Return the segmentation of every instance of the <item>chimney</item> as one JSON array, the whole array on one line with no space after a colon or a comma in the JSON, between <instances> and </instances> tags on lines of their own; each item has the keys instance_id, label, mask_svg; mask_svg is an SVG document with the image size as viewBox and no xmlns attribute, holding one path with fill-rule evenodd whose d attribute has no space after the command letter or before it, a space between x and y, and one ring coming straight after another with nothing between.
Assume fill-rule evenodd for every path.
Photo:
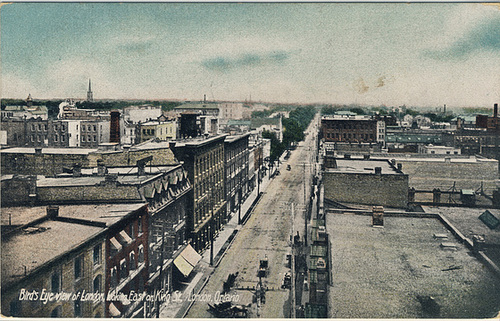
<instances>
[{"instance_id":1,"label":"chimney","mask_svg":"<svg viewBox=\"0 0 500 321\"><path fill-rule=\"evenodd\" d=\"M440 203L441 193L440 189L436 188L434 189L433 190L433 203Z\"/></svg>"},{"instance_id":2,"label":"chimney","mask_svg":"<svg viewBox=\"0 0 500 321\"><path fill-rule=\"evenodd\" d=\"M146 175L144 174L146 173L145 168L146 164L143 162L137 162L138 172L138 176Z\"/></svg>"},{"instance_id":3,"label":"chimney","mask_svg":"<svg viewBox=\"0 0 500 321\"><path fill-rule=\"evenodd\" d=\"M102 159L98 159L100 160L97 160L97 175L102 177L103 175L104 177L107 171L106 167L103 160Z\"/></svg>"},{"instance_id":4,"label":"chimney","mask_svg":"<svg viewBox=\"0 0 500 321\"><path fill-rule=\"evenodd\" d=\"M494 113L493 117L496 119L498 116L498 105L496 102L494 105Z\"/></svg>"},{"instance_id":5,"label":"chimney","mask_svg":"<svg viewBox=\"0 0 500 321\"><path fill-rule=\"evenodd\" d=\"M382 173L382 168L380 167L375 167L375 174L377 175L381 175Z\"/></svg>"},{"instance_id":6,"label":"chimney","mask_svg":"<svg viewBox=\"0 0 500 321\"><path fill-rule=\"evenodd\" d=\"M372 209L372 226L375 227L383 227L384 225L384 207L382 206L373 206Z\"/></svg>"},{"instance_id":7,"label":"chimney","mask_svg":"<svg viewBox=\"0 0 500 321\"><path fill-rule=\"evenodd\" d=\"M370 154L364 154L363 156L364 160L369 160L370 158Z\"/></svg>"},{"instance_id":8,"label":"chimney","mask_svg":"<svg viewBox=\"0 0 500 321\"><path fill-rule=\"evenodd\" d=\"M35 150L35 154L37 155L41 155L42 153L42 148L40 147L36 147Z\"/></svg>"},{"instance_id":9,"label":"chimney","mask_svg":"<svg viewBox=\"0 0 500 321\"><path fill-rule=\"evenodd\" d=\"M169 141L168 146L169 146L169 150L170 149L173 151L176 145L176 142L174 141Z\"/></svg>"},{"instance_id":10,"label":"chimney","mask_svg":"<svg viewBox=\"0 0 500 321\"><path fill-rule=\"evenodd\" d=\"M118 176L118 174L114 173L112 174L106 174L105 177L105 183L113 183L117 182Z\"/></svg>"},{"instance_id":11,"label":"chimney","mask_svg":"<svg viewBox=\"0 0 500 321\"><path fill-rule=\"evenodd\" d=\"M81 168L82 168L81 164L75 163L73 166L73 177L81 177Z\"/></svg>"},{"instance_id":12,"label":"chimney","mask_svg":"<svg viewBox=\"0 0 500 321\"><path fill-rule=\"evenodd\" d=\"M402 164L400 163L397 164L397 169L400 171L402 171Z\"/></svg>"},{"instance_id":13,"label":"chimney","mask_svg":"<svg viewBox=\"0 0 500 321\"><path fill-rule=\"evenodd\" d=\"M396 160L395 159L391 159L391 163L394 167L396 163Z\"/></svg>"},{"instance_id":14,"label":"chimney","mask_svg":"<svg viewBox=\"0 0 500 321\"><path fill-rule=\"evenodd\" d=\"M204 98L203 102L206 103L206 94L204 94Z\"/></svg>"},{"instance_id":15,"label":"chimney","mask_svg":"<svg viewBox=\"0 0 500 321\"><path fill-rule=\"evenodd\" d=\"M59 206L49 206L51 205L47 206L46 211L47 215L49 219L54 219L59 216Z\"/></svg>"},{"instance_id":16,"label":"chimney","mask_svg":"<svg viewBox=\"0 0 500 321\"><path fill-rule=\"evenodd\" d=\"M344 159L351 159L351 155L349 154L344 154Z\"/></svg>"},{"instance_id":17,"label":"chimney","mask_svg":"<svg viewBox=\"0 0 500 321\"><path fill-rule=\"evenodd\" d=\"M111 119L110 122L110 143L120 143L120 111L116 110L114 110L110 112Z\"/></svg>"}]
</instances>

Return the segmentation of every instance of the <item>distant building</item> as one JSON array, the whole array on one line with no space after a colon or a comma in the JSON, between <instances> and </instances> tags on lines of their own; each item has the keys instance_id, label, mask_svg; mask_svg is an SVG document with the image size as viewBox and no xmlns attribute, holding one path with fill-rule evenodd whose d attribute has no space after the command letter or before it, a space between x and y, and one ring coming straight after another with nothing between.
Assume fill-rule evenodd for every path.
<instances>
[{"instance_id":1,"label":"distant building","mask_svg":"<svg viewBox=\"0 0 500 321\"><path fill-rule=\"evenodd\" d=\"M452 147L444 146L435 146L431 144L427 145L423 145L419 146L419 153L424 154L430 154L449 155L460 155L461 153L460 149Z\"/></svg>"},{"instance_id":2,"label":"distant building","mask_svg":"<svg viewBox=\"0 0 500 321\"><path fill-rule=\"evenodd\" d=\"M177 139L177 122L172 120L173 121L150 121L143 123L137 124L137 131L136 142L139 143L146 141L150 139L157 139L161 141L166 141L173 140Z\"/></svg>"},{"instance_id":3,"label":"distant building","mask_svg":"<svg viewBox=\"0 0 500 321\"><path fill-rule=\"evenodd\" d=\"M147 122L151 120L155 120L162 115L162 111L161 106L145 105L141 105L139 106L131 106L123 108L123 116L124 120L130 123L136 124L140 122Z\"/></svg>"},{"instance_id":4,"label":"distant building","mask_svg":"<svg viewBox=\"0 0 500 321\"><path fill-rule=\"evenodd\" d=\"M101 120L105 120L109 121L110 117L110 112L105 110L85 109L77 108L74 101L72 99L68 99L59 105L59 112L57 117L58 119L81 120L95 120L93 121Z\"/></svg>"},{"instance_id":5,"label":"distant building","mask_svg":"<svg viewBox=\"0 0 500 321\"><path fill-rule=\"evenodd\" d=\"M382 121L378 121L368 116L334 115L336 116L323 116L321 120L321 136L324 142L334 142L357 143L379 143L383 144L385 140L385 123Z\"/></svg>"},{"instance_id":6,"label":"distant building","mask_svg":"<svg viewBox=\"0 0 500 321\"><path fill-rule=\"evenodd\" d=\"M5 109L1 111L1 115L2 121L9 119L17 119L19 120L35 118L39 118L42 120L48 120L48 110L46 106L33 106L33 100L30 93L26 101L26 106L5 106Z\"/></svg>"}]
</instances>

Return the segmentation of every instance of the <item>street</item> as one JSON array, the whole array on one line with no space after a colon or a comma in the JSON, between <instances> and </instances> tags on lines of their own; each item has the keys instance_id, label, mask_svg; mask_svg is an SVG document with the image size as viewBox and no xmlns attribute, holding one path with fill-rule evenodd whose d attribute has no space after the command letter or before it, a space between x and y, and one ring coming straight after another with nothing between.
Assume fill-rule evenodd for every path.
<instances>
[{"instance_id":1,"label":"street","mask_svg":"<svg viewBox=\"0 0 500 321\"><path fill-rule=\"evenodd\" d=\"M228 293L233 304L248 306L249 317L274 318L286 318L292 316L291 305L292 296L290 289L282 289L281 285L285 272L292 272L287 263L287 254L291 254L291 236L299 233L301 240L304 234L304 200L309 200L310 186L310 177L314 169L310 163L315 157L314 129L316 123L314 119L309 128L304 142L300 143L298 148L292 152L290 158L279 166L280 174L271 181L259 202L245 225L241 226L231 246L203 289L186 315L189 318L203 318L214 317L208 310L208 303L217 303L223 290L223 282L227 280L229 274L238 273L234 285ZM261 287L258 278L259 260L267 258L269 266L267 276L261 278ZM266 295L253 296L259 288L263 288ZM303 185L304 175L308 176L307 184ZM285 169L289 163L290 170ZM292 214L292 202L294 209Z\"/></svg>"}]
</instances>

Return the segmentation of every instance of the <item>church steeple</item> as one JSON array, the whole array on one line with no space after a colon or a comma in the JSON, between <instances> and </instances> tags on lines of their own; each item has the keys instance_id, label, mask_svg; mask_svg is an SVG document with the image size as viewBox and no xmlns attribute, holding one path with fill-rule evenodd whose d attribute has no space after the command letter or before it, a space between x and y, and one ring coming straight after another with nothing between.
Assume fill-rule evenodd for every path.
<instances>
[{"instance_id":1,"label":"church steeple","mask_svg":"<svg viewBox=\"0 0 500 321\"><path fill-rule=\"evenodd\" d=\"M91 89L91 81L89 78L89 86L87 94L87 101L88 101L92 102L93 100L93 93Z\"/></svg>"}]
</instances>

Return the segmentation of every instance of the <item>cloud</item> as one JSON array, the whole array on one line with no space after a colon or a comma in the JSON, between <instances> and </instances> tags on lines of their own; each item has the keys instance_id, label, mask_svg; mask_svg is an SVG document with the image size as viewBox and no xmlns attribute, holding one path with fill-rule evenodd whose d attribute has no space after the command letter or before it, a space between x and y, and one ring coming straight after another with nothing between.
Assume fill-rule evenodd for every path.
<instances>
[{"instance_id":1,"label":"cloud","mask_svg":"<svg viewBox=\"0 0 500 321\"><path fill-rule=\"evenodd\" d=\"M466 59L475 53L484 52L500 52L500 18L496 17L495 18L480 24L474 27L467 33L459 39L450 44L448 47L438 50L424 50L423 56L438 60L461 59Z\"/></svg>"},{"instance_id":2,"label":"cloud","mask_svg":"<svg viewBox=\"0 0 500 321\"><path fill-rule=\"evenodd\" d=\"M257 53L250 52L233 56L218 56L202 60L201 65L209 70L222 71L228 71L242 67L246 67L268 65L275 65L283 63L291 56L291 52L283 51L271 51L273 52Z\"/></svg>"}]
</instances>

